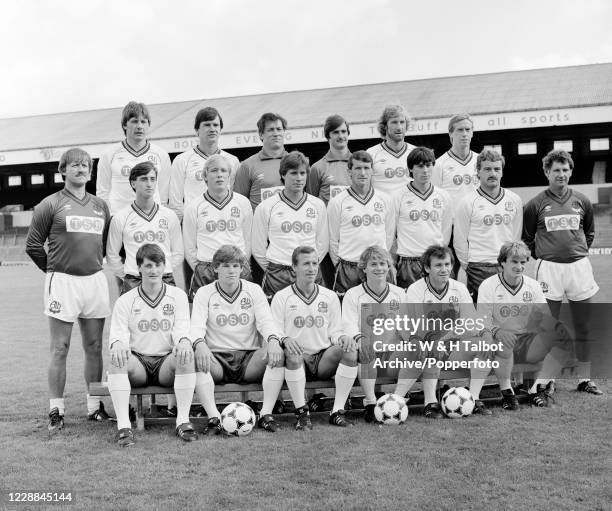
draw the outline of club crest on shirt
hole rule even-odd
[[[168,224],[167,219],[163,218],[160,218],[159,221],[159,228],[164,229],[168,229]]]
[[[508,201],[506,201],[505,204],[505,210],[510,212],[514,210],[514,205],[512,202]]]
[[[457,296],[451,295],[449,298],[449,303],[455,303],[453,304],[459,303],[459,298]]]
[[[526,302],[532,302],[533,300],[533,296],[531,292],[529,291],[525,291],[522,296],[523,301]]]
[[[165,304],[163,307],[163,314],[169,316],[174,314],[174,306],[171,304]]]
[[[383,204],[380,202],[375,202],[374,205],[374,210],[377,212],[382,212],[383,210]]]
[[[325,313],[324,314],[328,312],[328,305],[326,302],[322,301],[321,300],[318,304],[317,308],[318,312],[323,313]]]
[[[240,302],[241,309],[246,310],[244,309],[249,309],[252,305],[251,299],[248,297],[243,297]]]
[[[240,209],[237,207],[232,207],[231,210],[231,217],[236,218],[240,217]]]
[[[399,310],[399,301],[395,299],[393,299],[389,302],[389,306],[391,310]]]
[[[315,212],[314,208],[309,207],[306,211],[306,216],[309,218],[314,218],[315,216]]]

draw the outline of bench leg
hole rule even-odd
[[[246,403],[246,402],[248,399],[248,391],[241,391],[240,394],[241,398],[241,402]]]
[[[136,418],[137,426],[137,430],[142,431],[145,429],[144,426],[143,400],[143,395],[138,395],[136,396],[137,400]]]

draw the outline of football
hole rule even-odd
[[[234,402],[227,405],[223,410],[221,414],[221,424],[224,430],[228,435],[245,436],[249,434],[253,429],[255,425],[256,417],[251,407],[241,402]]]
[[[459,418],[468,416],[473,412],[475,403],[472,395],[465,387],[453,387],[446,391],[441,400],[441,408],[448,418]]]
[[[374,414],[377,421],[383,424],[390,425],[398,425],[404,422],[408,416],[409,410],[404,399],[396,394],[386,394],[378,399],[374,409]]]

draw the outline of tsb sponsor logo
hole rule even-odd
[[[159,320],[157,319],[149,320],[140,320],[138,323],[138,327],[139,331],[144,332],[152,331],[153,332],[160,331],[166,332],[171,330],[172,324],[170,320],[166,319]]]
[[[235,314],[233,313],[228,315],[220,314],[216,317],[216,321],[217,325],[222,326],[227,326],[225,325],[234,326],[240,325],[244,326],[248,325],[250,317],[248,313]]]
[[[78,232],[92,234],[97,234],[101,235],[103,231],[104,223],[102,219],[96,217],[76,216],[69,215],[71,216],[66,216],[66,228],[67,232]]]

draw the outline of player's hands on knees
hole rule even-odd
[[[193,359],[193,350],[191,344],[187,338],[183,338],[174,346],[173,351],[174,356],[178,359],[180,365],[184,365],[191,362]]]
[[[209,347],[203,342],[199,342],[196,347],[195,352],[195,356],[196,366],[198,370],[206,373],[210,372],[212,366],[213,360],[213,356],[211,351]]]
[[[351,337],[347,335],[343,335],[339,337],[338,345],[342,348],[343,352],[350,352],[358,350],[357,346],[357,342]]]
[[[508,331],[500,329],[495,333],[495,338],[498,342],[502,342],[503,346],[513,350],[516,340],[516,335]]]
[[[298,356],[303,354],[304,350],[296,339],[289,337],[285,338],[284,347],[288,354]]]
[[[115,341],[112,345],[110,350],[111,358],[111,364],[118,368],[122,368],[126,366],[131,355],[129,348],[123,342],[119,341]]]
[[[281,365],[283,360],[283,350],[280,345],[279,341],[277,339],[273,339],[268,342],[267,350],[267,354],[268,364],[272,367],[276,367]]]

